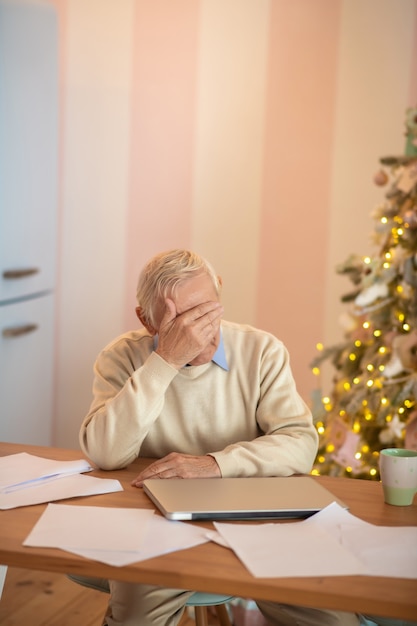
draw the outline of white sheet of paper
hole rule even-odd
[[[150,520],[154,513],[153,509],[140,509],[69,505],[61,504],[49,504],[29,535],[22,544],[26,546],[49,547],[59,548],[65,546],[65,549],[87,547],[93,550],[107,549],[124,551],[139,550]]]
[[[36,456],[24,452],[0,457],[0,492],[9,492],[30,486],[32,483],[42,481],[48,478],[91,471],[94,468],[84,459],[72,461],[58,461]]]
[[[372,532],[363,533],[362,529],[350,527],[342,529],[342,545],[352,553],[358,556],[367,568],[369,575],[378,576],[384,576],[396,578],[408,578],[417,579],[417,527],[385,527],[373,526]]]
[[[375,527],[374,525],[358,518],[335,502],[322,509],[322,510],[308,518],[302,522],[305,526],[311,526],[315,525],[322,529],[324,529],[331,534],[341,540],[341,533],[342,527],[348,527],[350,526],[363,529],[364,531],[371,530]]]
[[[81,474],[72,475],[59,477],[50,481],[33,484],[29,487],[6,493],[0,493],[0,509],[7,509],[55,501],[69,498],[103,494],[112,492],[123,491],[123,488],[119,481],[114,479],[103,479]]]
[[[142,545],[140,550],[135,552],[107,551],[103,550],[95,551],[84,548],[80,550],[71,549],[70,551],[86,558],[106,563],[115,566],[122,566],[152,558],[172,552],[193,547],[200,544],[205,543],[209,540],[204,530],[190,524],[178,521],[170,521],[162,517],[154,516],[149,523],[144,543]]]
[[[366,575],[417,579],[417,527],[381,527],[361,520],[334,502],[320,512],[301,522],[282,524],[252,525],[252,526],[215,523],[217,530],[252,574],[257,577],[278,576]],[[211,534],[212,541],[217,539]]]
[[[316,525],[325,530],[338,540],[342,545],[359,559],[366,566],[366,575],[406,578],[417,578],[417,527],[387,527],[374,525],[358,518],[342,508],[336,503],[334,503],[302,523],[312,525]]]
[[[207,542],[206,529],[181,522],[173,522],[161,517],[153,515],[154,511],[149,509],[119,509],[103,507],[93,507],[58,505],[48,505],[48,507],[24,542],[25,546],[56,547],[90,559],[116,566],[122,566],[171,552],[191,547]],[[92,537],[87,529],[91,529]]]
[[[225,523],[215,523],[216,528],[254,577],[292,577],[313,576],[358,575],[363,574],[365,569],[362,563],[352,554],[341,546],[339,542],[326,532],[315,526],[310,527],[304,526],[302,522],[284,524],[279,523],[240,525]]]

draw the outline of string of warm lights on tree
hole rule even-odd
[[[379,450],[388,447],[405,447],[417,450],[417,107],[408,109],[406,115],[406,150],[403,156],[381,158],[381,168],[374,177],[375,185],[388,187],[383,200],[372,215],[374,222],[373,242],[377,250],[374,256],[351,256],[335,269],[339,274],[347,276],[353,285],[353,290],[341,298],[349,310],[344,316],[344,339],[337,345],[326,347],[321,344],[317,345],[318,353],[311,365],[314,374],[320,377],[323,362],[327,361],[334,370],[331,394],[321,395],[313,404],[313,415],[320,439],[319,450],[312,473],[373,479],[379,479]]]

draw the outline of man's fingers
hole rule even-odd
[[[201,321],[214,321],[222,316],[225,308],[218,301],[210,301],[196,306],[183,313],[178,315],[175,304],[171,299],[167,298],[165,301],[165,310],[161,325],[169,324],[175,320],[181,321],[185,324]]]
[[[223,307],[220,302],[208,302],[197,306],[194,310],[196,310],[197,314],[196,319],[207,316],[211,319],[215,319],[223,314]]]
[[[149,478],[158,478],[162,479],[177,478],[210,477],[221,477],[220,469],[214,457],[208,455],[196,456],[179,453],[170,453],[169,455],[153,463],[144,470],[132,481],[131,486],[142,487],[143,481]]]
[[[208,321],[213,321],[221,317],[224,311],[223,306],[218,302],[206,302],[195,307],[186,312],[181,316],[184,320],[189,322]]]

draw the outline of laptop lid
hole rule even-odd
[[[143,490],[165,517],[172,520],[245,520],[291,518],[306,518],[336,501],[344,508],[349,508],[328,490],[311,477],[305,476],[294,476],[290,477],[252,477],[230,478],[150,479],[144,481]]]

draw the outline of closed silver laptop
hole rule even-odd
[[[149,479],[144,481],[143,490],[165,517],[172,520],[246,520],[290,518],[307,518],[335,501],[344,508],[349,507],[313,478],[308,476],[293,476],[291,477],[253,477],[231,478]]]

